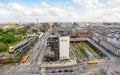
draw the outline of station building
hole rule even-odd
[[[120,46],[119,42],[120,42],[119,38],[115,38],[112,36],[107,37],[107,40],[105,40],[98,37],[100,36],[95,36],[91,38],[93,39],[93,40],[106,49],[110,54],[114,54],[116,56],[120,56]]]

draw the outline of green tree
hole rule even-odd
[[[0,32],[3,32],[3,30],[4,29],[0,28]]]
[[[26,26],[27,29],[30,29],[30,26]]]
[[[15,29],[7,29],[6,33],[7,31],[8,33],[11,32],[15,32]]]
[[[15,41],[15,38],[12,36],[7,36],[9,37],[3,36],[1,39],[2,42],[6,44],[9,44]]]
[[[21,40],[23,38],[19,37],[16,37],[15,40],[16,42]]]
[[[37,33],[39,31],[37,29],[33,29],[32,32]]]
[[[19,37],[15,37],[15,35],[20,35],[18,34],[26,33],[27,32],[27,28],[25,27],[22,28],[18,30],[12,29],[5,29],[5,30],[0,28],[0,43],[9,44],[13,44],[21,40],[23,38]]]
[[[23,28],[17,31],[19,31],[21,33],[19,34],[24,33],[27,31],[27,28],[23,27],[25,28]]]
[[[40,28],[41,33],[42,32],[46,32],[47,30],[47,28]]]
[[[14,35],[18,35],[24,33],[28,32],[27,31],[27,28],[24,27],[24,28],[17,30],[14,32]]]
[[[0,52],[6,51],[8,48],[8,46],[6,44],[0,43]]]
[[[20,33],[17,29],[14,34],[17,35],[21,34]]]

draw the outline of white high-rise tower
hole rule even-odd
[[[68,59],[69,59],[69,50],[70,42],[69,44],[70,40],[70,37],[68,36],[59,36],[59,60]]]

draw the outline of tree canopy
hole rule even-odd
[[[0,43],[0,52],[6,51],[8,48],[8,46],[6,44],[2,43]]]
[[[40,28],[41,33],[42,32],[46,32],[47,30],[47,28]]]
[[[27,28],[25,27],[22,28],[17,30],[13,29],[4,29],[0,28],[0,52],[5,51],[7,48],[8,43],[9,45],[12,44],[13,44],[21,40],[23,38],[19,37],[15,37],[15,35],[19,35],[27,32]]]

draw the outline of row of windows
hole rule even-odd
[[[66,59],[68,57],[66,56],[62,56],[64,57],[60,57],[60,59]]]

